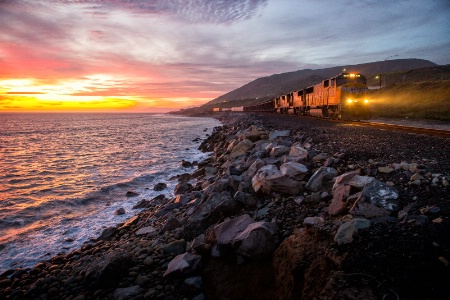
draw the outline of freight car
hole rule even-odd
[[[366,83],[366,78],[362,75],[358,73],[341,73],[341,74],[325,80],[315,85],[283,95],[264,103],[243,107],[243,111],[266,111],[299,115],[323,117],[327,118],[349,120],[354,119],[358,120],[363,119],[370,119],[371,114],[367,96],[368,89]]]

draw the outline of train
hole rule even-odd
[[[262,111],[296,115],[311,116],[326,118],[346,120],[366,120],[371,118],[371,112],[369,103],[367,81],[366,77],[359,73],[349,73],[345,72],[324,80],[317,84],[282,95],[266,102],[253,105],[227,108],[214,108],[213,111],[229,111],[258,112]]]

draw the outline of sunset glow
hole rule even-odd
[[[331,66],[379,61],[387,57],[427,59],[439,64],[450,63],[448,22],[449,6],[443,1],[433,1],[422,4],[413,1],[386,3],[374,1],[369,7],[358,1],[351,1],[351,11],[338,2],[326,2],[326,11],[330,16],[324,16],[323,2],[284,0],[277,1],[263,0],[200,1],[180,0],[168,1],[160,0],[149,1],[139,0],[123,1],[7,0],[0,3],[0,111],[121,111],[140,112],[167,111],[201,105],[260,77],[308,68],[322,68]],[[322,20],[332,20],[337,14],[342,21],[338,26],[323,23]]]

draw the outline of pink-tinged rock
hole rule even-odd
[[[308,155],[308,150],[307,150],[299,145],[292,145],[290,149],[289,156],[296,157],[297,157],[303,160],[304,159],[306,159]]]
[[[230,245],[238,235],[246,229],[249,224],[254,223],[254,221],[249,215],[245,214],[233,219],[221,223],[214,227],[214,231],[216,238],[216,243],[222,245]]]
[[[282,174],[296,180],[303,180],[305,176],[308,171],[308,168],[302,164],[294,162],[287,162],[280,166],[280,170]]]
[[[189,253],[185,253],[176,256],[169,264],[167,269],[163,276],[165,278],[170,277],[172,278],[191,274],[199,270],[201,265],[202,257],[199,255]]]
[[[236,158],[236,157],[247,154],[247,153],[253,146],[253,142],[248,139],[244,139],[244,140],[240,142],[235,146],[233,148],[230,154],[230,159]]]
[[[331,203],[328,208],[328,211],[329,215],[334,216],[341,214],[346,213],[348,208],[347,207],[348,204],[346,200],[349,195],[351,187],[352,186],[346,185],[338,185],[333,191],[333,198]]]
[[[270,152],[270,155],[274,157],[280,157],[289,153],[290,151],[290,147],[279,145],[274,147],[273,147]]]
[[[296,195],[302,190],[302,186],[301,182],[292,179],[282,174],[280,170],[274,165],[268,165],[259,169],[256,174],[252,179],[252,186],[255,192],[260,191],[267,194],[275,191],[284,193],[292,195]]]
[[[233,243],[233,247],[236,249],[236,253],[240,254],[246,257],[253,259],[261,259],[270,256],[273,252],[277,244],[277,227],[276,223],[272,222],[257,222],[251,224],[241,233],[236,237]]]
[[[151,226],[147,226],[149,227],[144,227],[139,229],[135,234],[138,236],[143,235],[151,234],[156,232],[156,228],[155,228]]]

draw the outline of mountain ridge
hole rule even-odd
[[[216,98],[202,105],[202,107],[210,107],[211,105],[220,104],[225,107],[238,106],[235,102],[239,100],[246,100],[246,105],[250,101],[255,103],[264,101],[292,91],[301,89],[343,72],[344,68],[348,72],[358,72],[366,76],[372,76],[385,73],[402,70],[406,70],[437,66],[437,64],[427,60],[412,58],[414,59],[400,59],[372,62],[360,64],[331,67],[320,69],[306,69],[276,74],[258,78],[238,88]],[[230,102],[234,102],[231,106]]]

